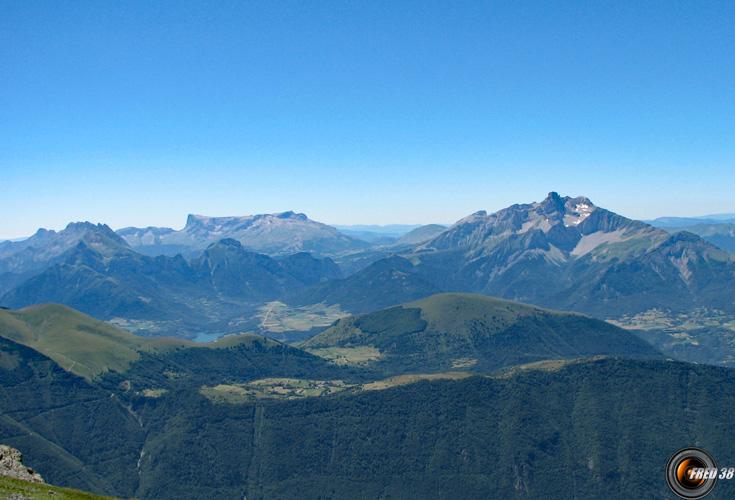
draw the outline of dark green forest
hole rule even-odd
[[[488,491],[506,498],[670,498],[661,470],[670,454],[685,443],[706,447],[724,464],[735,461],[730,444],[735,438],[730,410],[735,406],[735,371],[668,361],[638,361],[606,358],[511,370],[454,381],[425,381],[384,390],[288,401],[264,400],[241,404],[214,404],[189,386],[171,391],[159,398],[107,393],[57,368],[50,360],[26,348],[3,341],[3,441],[26,448],[32,465],[43,470],[50,481],[106,493],[144,498],[370,498],[487,498]],[[724,481],[711,498],[729,498],[735,491]],[[9,359],[16,359],[26,368],[7,371]]]

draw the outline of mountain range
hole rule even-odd
[[[141,253],[149,255],[175,255],[179,253],[188,254],[205,248],[210,244],[223,239],[235,239],[251,251],[275,255],[307,252],[319,255],[332,255],[369,246],[366,242],[353,238],[342,233],[335,228],[309,219],[305,214],[290,211],[276,214],[263,214],[239,217],[210,217],[198,215],[189,215],[183,229],[177,230],[156,227],[138,228],[130,227],[119,230],[118,234],[127,241],[130,246]]]
[[[213,243],[194,259],[186,260],[180,255],[151,257],[136,252],[121,239],[103,240],[105,244],[95,243],[93,236],[108,229],[94,226],[75,245],[48,262],[48,267],[7,292],[1,299],[5,306],[16,307],[49,302],[65,304],[106,320],[117,318],[136,321],[154,321],[154,327],[137,327],[140,333],[164,334],[187,337],[199,329],[217,329],[227,333],[229,320],[263,303],[341,275],[339,269],[329,258],[318,259],[304,252],[276,258],[246,250],[238,241],[226,239]]]
[[[63,231],[40,229],[31,237],[18,241],[8,241],[0,242],[0,294],[6,291],[49,266],[81,242],[102,252],[106,252],[108,248],[116,248],[127,244],[111,229],[103,224],[92,224],[88,222],[79,223],[70,223]]]
[[[464,218],[447,228],[437,225],[417,227],[390,244],[368,244],[294,212],[242,217],[190,217],[183,231],[157,228],[125,229],[116,233],[104,225],[77,222],[58,232],[41,230],[26,241],[0,243],[0,306],[19,307],[48,302],[58,302],[147,335],[171,335],[192,338],[201,333],[264,331],[259,314],[276,302],[303,312],[306,321],[301,328],[312,333],[315,325],[325,325],[320,312],[329,307],[335,314],[366,313],[442,292],[472,292],[558,309],[575,311],[615,320],[661,310],[671,318],[703,310],[735,315],[735,257],[695,234],[685,231],[672,233],[598,207],[586,197],[563,197],[553,192],[540,202],[513,205],[494,213],[480,211]]]
[[[478,212],[461,220],[433,239],[401,255],[412,263],[413,269],[404,273],[413,274],[444,290],[473,291],[554,308],[581,311],[605,317],[640,312],[653,308],[684,310],[708,306],[733,312],[735,305],[730,298],[735,296],[735,261],[732,256],[692,233],[683,232],[671,235],[665,231],[597,207],[585,197],[571,198],[552,193],[542,202],[512,206],[493,214]]]

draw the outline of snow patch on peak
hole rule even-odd
[[[583,201],[578,201],[572,206],[567,208],[564,218],[564,223],[566,227],[577,226],[581,223],[588,217],[589,217],[596,207],[590,203],[586,199]]]

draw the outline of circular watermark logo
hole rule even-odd
[[[675,453],[670,459],[667,465],[666,472],[668,484],[674,493],[683,499],[699,499],[711,492],[717,482],[718,472],[717,464],[710,454],[704,450],[697,448],[685,448]]]

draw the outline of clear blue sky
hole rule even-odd
[[[597,204],[636,218],[735,211],[735,1],[512,1],[504,2],[416,1],[306,2],[64,1],[0,0],[0,238],[31,234],[38,227],[59,228],[73,220],[103,221],[115,228],[128,225],[182,226],[187,212],[226,215],[296,210],[328,223],[393,223],[451,222],[471,212],[541,199],[551,190],[590,197]]]

